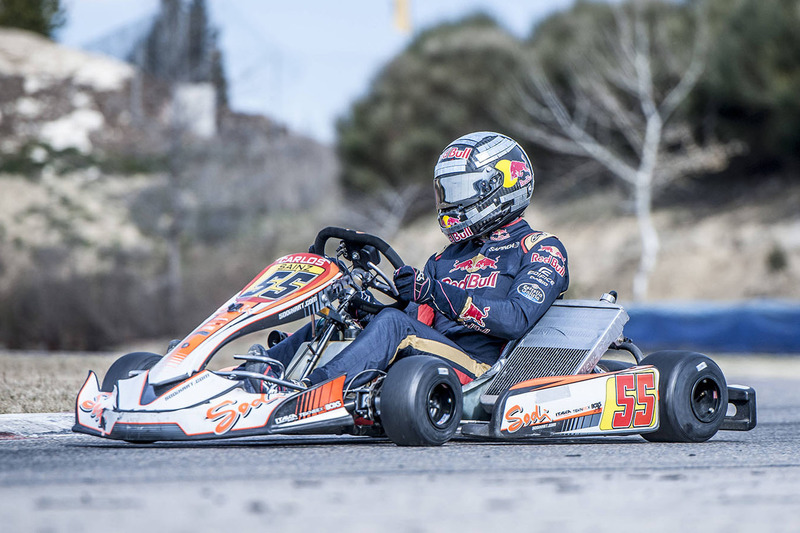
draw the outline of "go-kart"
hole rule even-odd
[[[386,370],[374,369],[374,378],[363,386],[351,388],[343,375],[307,389],[298,382],[337,354],[363,330],[359,318],[380,312],[385,306],[404,307],[391,278],[378,267],[382,256],[396,269],[404,263],[387,243],[376,236],[331,226],[320,231],[308,253],[290,254],[273,262],[185,338],[171,343],[164,355],[134,351],[114,361],[101,383],[91,370],[77,397],[74,431],[136,443],[278,434],[345,434],[387,437],[397,445],[441,445],[457,435],[485,439],[553,438],[640,434],[649,441],[703,442],[721,430],[749,430],[756,426],[755,390],[727,383],[719,367],[707,356],[694,352],[662,351],[645,356],[622,332],[629,317],[610,292],[598,300],[558,300],[523,337],[508,343],[494,367],[464,386],[445,360],[424,354],[401,358]],[[312,340],[303,344],[287,366],[262,355],[234,354],[234,359],[268,363],[277,373],[250,372],[243,365],[212,371],[208,362],[237,337],[306,318],[312,322]],[[245,388],[246,380],[263,380],[266,392],[250,393]],[[325,246],[331,238],[340,241],[333,255],[326,256]],[[272,329],[267,338],[272,346],[286,334]],[[632,363],[607,356],[623,352]]]

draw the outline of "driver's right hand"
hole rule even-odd
[[[395,271],[394,276],[394,283],[400,297],[404,300],[424,304],[430,302],[433,297],[433,284],[431,279],[422,271],[420,271],[408,265],[405,265]]]

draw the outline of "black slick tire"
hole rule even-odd
[[[711,438],[719,429],[726,414],[728,399],[727,387],[724,375],[716,363],[708,357],[700,353],[685,351],[660,351],[649,355],[642,360],[641,365],[653,365],[660,371],[659,392],[660,424],[659,429],[654,432],[641,434],[646,440],[654,442],[703,442]]]
[[[105,374],[100,390],[106,392],[112,392],[116,382],[121,379],[126,379],[130,377],[129,372],[136,370],[147,370],[153,367],[163,356],[149,352],[133,352],[122,356],[113,363]]]
[[[451,439],[456,432],[461,418],[463,401],[461,385],[453,369],[445,362],[432,356],[417,355],[401,359],[390,368],[382,386],[380,394],[380,420],[386,434],[395,444],[402,446],[439,446]]]

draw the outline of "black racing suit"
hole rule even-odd
[[[430,354],[448,360],[464,384],[481,375],[496,362],[505,344],[525,334],[568,287],[567,251],[555,236],[532,230],[525,220],[518,219],[485,238],[453,243],[427,261],[423,272],[434,281],[433,300],[427,305],[411,304],[405,312],[388,308],[373,317],[355,341],[325,365],[314,370],[309,377],[313,384],[344,374],[355,387],[375,377],[368,369],[384,370],[398,357],[421,353]],[[288,364],[302,342],[311,339],[310,323],[270,350],[269,356]]]

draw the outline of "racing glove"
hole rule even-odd
[[[402,299],[420,304],[431,304],[442,314],[453,320],[457,319],[460,311],[465,305],[467,297],[466,292],[458,288],[443,284],[430,276],[424,271],[420,271],[410,266],[406,265],[395,271],[394,282],[399,294]]]
[[[430,302],[432,298],[432,286],[431,279],[422,271],[420,271],[408,265],[404,266],[396,270],[394,274],[394,282],[399,294],[401,298],[407,301],[422,304]]]

